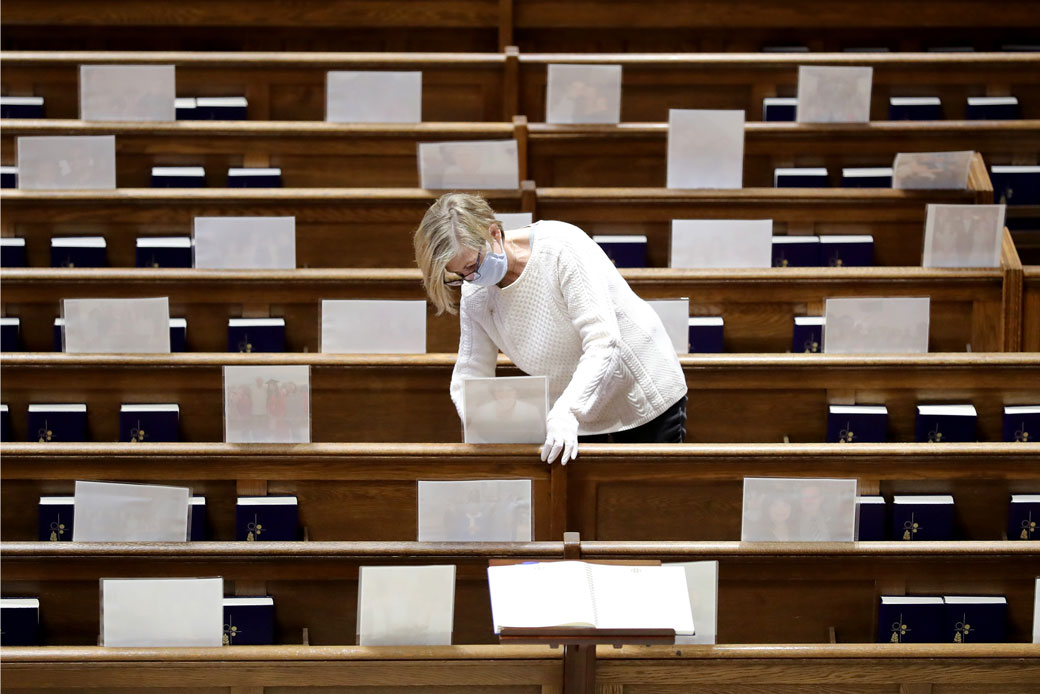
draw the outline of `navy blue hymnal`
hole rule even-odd
[[[40,607],[38,598],[0,598],[0,646],[33,646],[40,645],[40,636],[39,617]]]
[[[63,352],[64,320],[65,319],[59,317],[54,319],[52,334],[52,339],[53,351],[58,352]]]
[[[944,641],[942,636],[945,619],[945,606],[942,598],[937,596],[881,596],[878,620],[878,642],[893,643],[935,643]]]
[[[938,97],[889,97],[889,120],[942,120],[942,111],[941,102]]]
[[[643,235],[594,235],[592,238],[600,247],[617,268],[641,268],[647,266],[647,237]]]
[[[228,168],[227,188],[269,188],[282,186],[282,173],[280,168]]]
[[[966,120],[1011,120],[1020,118],[1020,110],[1018,98],[1013,96],[994,97],[982,96],[980,97],[967,97]]]
[[[24,238],[20,237],[4,237],[0,239],[0,267],[26,267],[26,243]]]
[[[51,237],[51,267],[107,267],[107,244],[104,237],[95,236],[93,237]]]
[[[797,104],[797,98],[793,97],[767,97],[763,99],[763,121],[770,122],[792,122],[796,120]]]
[[[8,404],[0,404],[0,441],[4,442],[8,442],[12,440],[12,435],[11,422],[9,408]]]
[[[1040,442],[1040,404],[1030,406],[1005,406],[1003,416],[1003,442],[1029,442],[1033,443]]]
[[[298,511],[296,496],[267,496],[265,497],[238,497],[236,507],[236,539],[247,541],[294,541],[298,539]]]
[[[231,646],[240,645],[274,645],[274,600],[268,596],[260,597],[245,597],[223,598],[223,644]]]
[[[234,96],[232,97],[196,97],[195,102],[195,120],[247,120],[248,100],[243,96]]]
[[[199,166],[193,167],[189,166],[183,167],[161,167],[157,166],[151,168],[151,188],[201,188],[206,186],[204,167]]]
[[[831,443],[882,443],[887,441],[888,410],[884,405],[830,405],[828,414],[827,441]]]
[[[720,317],[690,317],[688,321],[688,353],[722,353],[724,340],[724,319]]]
[[[74,512],[74,496],[44,496],[39,498],[38,513],[38,541],[49,542],[71,541],[73,536]]]
[[[192,97],[179,97],[175,99],[175,119],[179,121],[195,120],[199,120],[196,99]]]
[[[206,496],[193,496],[190,501],[191,508],[189,538],[190,541],[205,541],[208,536],[207,509]]]
[[[857,541],[885,541],[888,537],[886,522],[886,502],[882,496],[858,496],[856,500],[858,519],[858,528]]]
[[[45,118],[44,103],[44,98],[40,96],[0,96],[0,118],[15,118],[36,119]]]
[[[192,237],[184,236],[182,237],[137,237],[136,242],[136,267],[173,268],[192,268]]]
[[[915,441],[920,442],[940,443],[945,442],[973,442],[977,440],[976,432],[977,414],[973,405],[918,405],[915,430]]]
[[[1009,506],[1009,516],[1007,534],[1007,540],[1040,540],[1040,494],[1012,494]]]
[[[832,267],[869,267],[874,265],[874,244],[872,235],[832,235],[834,236],[820,236],[820,247],[821,265]]]
[[[793,168],[774,168],[774,188],[820,188],[829,187],[828,169],[819,167],[797,167]]]
[[[187,323],[185,318],[170,318],[170,340],[171,352],[182,352],[186,351],[186,339]]]
[[[1003,643],[1006,639],[1007,601],[1005,596],[944,596],[944,600],[946,616],[944,641],[956,643]]]
[[[791,352],[796,353],[819,353],[822,349],[822,335],[825,317],[821,316],[799,316],[794,318],[792,345]]]
[[[20,318],[14,317],[5,317],[0,319],[0,351],[7,352],[20,351]]]
[[[49,442],[78,442],[87,441],[87,406],[83,404],[29,404],[27,417],[28,441],[44,443]]]
[[[772,267],[815,267],[820,265],[820,236],[808,235],[806,236],[773,236],[772,241]]]
[[[994,199],[998,204],[1017,205],[1035,205],[1040,204],[1040,165],[996,165],[991,167],[991,179],[994,190]]]
[[[270,318],[248,319],[229,319],[228,326],[228,352],[285,352],[285,322],[283,318]]]
[[[954,501],[951,495],[898,495],[893,497],[891,539],[911,541],[950,541],[954,539]]]
[[[143,442],[179,442],[179,406],[175,404],[122,404],[120,410],[119,421],[120,441],[136,443]]]
[[[851,188],[892,188],[893,171],[892,167],[847,167],[842,169],[842,187]]]
[[[17,180],[18,168],[15,166],[0,166],[0,187],[5,189],[9,188],[13,189],[18,187]]]

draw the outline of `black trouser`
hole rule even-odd
[[[687,395],[683,395],[679,400],[658,416],[652,420],[635,428],[622,431],[603,434],[579,436],[579,443],[684,443],[686,430],[685,431]]]

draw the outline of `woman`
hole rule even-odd
[[[564,222],[542,221],[505,234],[488,202],[476,195],[452,193],[441,196],[427,211],[414,238],[416,256],[430,300],[440,312],[460,313],[460,346],[449,392],[462,418],[462,379],[494,376],[499,349],[527,374],[547,377],[551,406],[546,422],[547,436],[541,451],[542,460],[551,463],[559,456],[563,465],[577,456],[578,442],[682,442],[685,437],[686,382],[676,353],[658,316],[649,305],[636,296],[601,249],[581,229]],[[461,301],[454,289],[461,286]]]

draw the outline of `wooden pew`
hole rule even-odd
[[[5,543],[0,545],[5,557],[3,594],[39,596],[47,645],[93,645],[98,635],[98,582],[101,577],[218,576],[235,583],[238,593],[266,593],[275,597],[278,643],[298,643],[305,626],[313,645],[346,645],[354,642],[357,567],[375,565],[453,563],[457,566],[454,644],[494,643],[486,579],[489,558],[559,559],[564,557],[565,543],[387,543],[307,542],[285,543]],[[1008,641],[1021,642],[1030,639],[1035,577],[1040,569],[1040,547],[1031,542],[797,543],[683,542],[614,543],[581,541],[579,560],[719,561],[718,634],[719,643],[826,643],[832,627],[839,642],[874,642],[877,600],[880,594],[998,594],[1008,596]]]
[[[4,215],[0,225],[3,235],[27,237],[27,260],[29,267],[48,267],[50,236],[86,234],[106,236],[110,266],[133,267],[136,236],[191,235],[194,216],[295,216],[297,236],[297,265],[301,268],[399,268],[413,266],[412,236],[426,210],[442,193],[412,188],[330,189],[282,189],[120,189],[113,191],[0,191]],[[649,267],[668,267],[672,219],[774,219],[774,234],[873,234],[877,266],[913,266],[921,264],[927,203],[960,204],[992,202],[992,190],[987,180],[967,191],[913,191],[882,189],[803,189],[679,190],[660,188],[538,188],[526,180],[520,190],[481,192],[497,212],[531,211],[535,218],[573,222],[589,234],[646,234]]]
[[[1023,333],[1022,350],[1030,352],[1040,352],[1040,266],[1025,266],[1023,274],[1023,304],[1022,317]]]
[[[250,120],[323,121],[327,70],[417,70],[423,72],[423,117],[425,121],[510,121],[514,115],[524,115],[532,122],[544,121],[547,65],[559,63],[620,64],[623,69],[622,122],[666,122],[669,108],[745,109],[748,121],[762,121],[762,98],[796,95],[798,65],[868,66],[873,68],[872,121],[887,121],[889,96],[941,96],[947,119],[963,119],[967,96],[1012,94],[1019,97],[1022,118],[1040,118],[1040,58],[1034,53],[841,53],[763,54],[633,53],[630,48],[620,53],[523,53],[513,47],[499,53],[397,53],[289,52],[251,53],[132,51],[69,51],[67,45],[52,51],[0,51],[0,80],[4,94],[45,96],[48,118],[78,119],[78,68],[80,64],[175,64],[179,96],[248,95]]]
[[[17,164],[16,137],[45,135],[116,135],[118,188],[149,188],[151,166],[202,165],[206,170],[208,187],[225,188],[229,166],[280,166],[283,184],[287,188],[414,187],[419,185],[417,153],[420,142],[517,139],[520,144],[520,177],[533,179],[542,187],[663,187],[666,183],[668,123],[585,126],[530,124],[520,116],[512,123],[341,124],[318,122],[248,122],[102,123],[52,119],[3,119],[2,162],[8,165]],[[773,188],[775,168],[787,166],[825,166],[830,170],[831,186],[840,187],[843,166],[890,166],[898,152],[978,150],[988,165],[1008,164],[1040,156],[1040,120],[1013,121],[885,122],[848,125],[801,125],[793,123],[747,123],[745,136],[744,187]]]
[[[262,493],[297,496],[301,521],[311,541],[416,540],[418,480],[531,479],[535,541],[560,541],[565,530],[577,531],[588,540],[664,540],[709,541],[740,539],[742,481],[746,477],[813,477],[858,479],[860,494],[951,494],[956,499],[958,540],[996,540],[1005,538],[1008,495],[1040,492],[1040,472],[1033,447],[1023,444],[772,444],[582,445],[579,457],[566,466],[542,464],[536,446],[478,446],[459,444],[309,444],[305,445],[165,444],[66,444],[6,443],[2,451],[2,541],[37,540],[36,508],[39,496],[74,494],[74,480],[97,479],[190,486],[194,494],[207,496],[208,540],[234,540],[234,497]]]
[[[123,355],[5,354],[1,365],[3,400],[10,408],[13,432],[26,432],[26,405],[38,402],[87,402],[91,440],[116,442],[119,405],[126,402],[179,402],[182,439],[187,442],[223,441],[222,365],[298,364],[311,366],[312,441],[320,442],[458,442],[461,426],[448,392],[455,354],[400,355],[234,354]],[[1035,354],[998,353],[855,356],[818,354],[756,355],[704,355],[680,357],[690,388],[686,440],[701,443],[824,442],[827,404],[887,404],[890,414],[889,437],[892,442],[913,441],[915,404],[972,402],[978,410],[978,439],[985,442],[1002,441],[1002,406],[1035,404],[1040,390],[1040,361]],[[504,357],[499,357],[500,374],[518,375]]]

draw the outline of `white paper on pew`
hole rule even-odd
[[[116,299],[63,299],[62,306],[64,351],[68,353],[170,353],[169,308],[168,297],[152,298]]]
[[[772,243],[773,221],[769,219],[757,220],[673,220],[672,225],[670,267],[677,268],[716,269],[749,268],[770,268],[772,264]]]
[[[504,231],[509,231],[533,224],[533,214],[528,212],[520,213],[495,213],[496,219],[502,223]]]
[[[191,492],[189,488],[158,485],[76,481],[74,495],[75,519],[72,538],[74,542],[183,542],[188,540],[190,528],[190,504]]]
[[[856,509],[857,479],[769,478],[745,478],[743,488],[742,521],[741,542],[851,542],[856,540]]]
[[[326,83],[326,121],[346,123],[421,123],[422,87],[422,73],[418,71],[328,71]]]
[[[742,189],[745,112],[741,110],[698,110],[670,109],[669,116],[667,163],[667,187],[689,189]]]
[[[892,297],[888,298],[834,298],[825,300],[825,320],[823,330],[823,352],[835,354],[859,354],[926,353],[928,348],[930,313],[930,299],[926,297]]]
[[[1000,267],[1005,213],[1005,205],[944,205],[928,204],[927,210],[923,266],[963,268],[974,267]]]
[[[689,352],[689,319],[690,315],[689,298],[645,300],[658,315],[673,346],[678,354],[684,354]]]
[[[542,376],[467,378],[463,381],[464,443],[544,443],[546,436],[546,419],[548,412],[548,395],[547,378]]]
[[[716,644],[717,632],[718,561],[668,563],[667,565],[682,567],[685,571],[693,621],[696,626],[696,635],[676,636],[676,644]]]
[[[362,646],[427,646],[450,645],[453,627],[455,580],[455,565],[432,565],[428,566],[361,566],[358,593],[357,627],[358,643]]]
[[[175,101],[176,93],[175,65],[80,65],[80,118],[85,121],[123,121],[132,122],[155,121],[174,121],[176,117]]]
[[[546,122],[562,124],[615,124],[620,122],[621,87],[622,65],[597,65],[549,64],[548,69]]]
[[[532,513],[531,480],[493,480],[427,481],[419,480],[418,485],[418,542],[530,542],[532,538]]]
[[[1034,603],[1033,630],[1033,635],[1032,642],[1035,644],[1040,644],[1040,578],[1037,578],[1035,582]]]
[[[872,80],[872,67],[848,67],[806,66],[799,66],[797,105],[797,123],[869,123]]]
[[[487,140],[476,141],[419,143],[419,161],[421,188],[431,190],[519,189],[518,149],[516,140]]]
[[[223,366],[225,430],[225,443],[310,443],[310,365],[264,365],[260,366]]]
[[[937,152],[897,153],[893,165],[893,189],[968,189],[970,164],[974,155],[974,151],[957,151],[953,152]]]
[[[296,240],[295,217],[195,217],[194,222],[194,267],[201,269],[253,269],[264,270],[296,268]]]
[[[321,352],[327,353],[372,354],[421,354],[426,352],[426,328],[427,306],[424,300],[323,300],[321,304]]]
[[[106,647],[221,647],[223,632],[223,579],[217,578],[163,578],[101,579],[101,601],[102,645]]]
[[[33,136],[17,138],[18,188],[26,190],[111,190],[116,188],[115,136]]]
[[[685,572],[681,567],[609,565],[565,561],[489,566],[488,575],[495,634],[503,627],[589,626],[604,629],[635,629],[672,628],[679,634],[693,635],[694,631]]]

